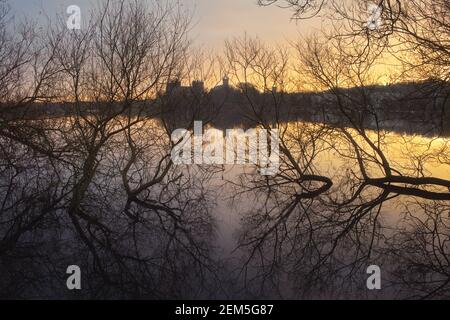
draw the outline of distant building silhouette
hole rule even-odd
[[[228,88],[229,86],[229,80],[228,76],[224,76],[223,81],[223,87]]]
[[[197,96],[203,94],[205,91],[204,82],[199,80],[194,80],[191,84],[191,86],[183,86],[181,85],[181,81],[177,79],[168,82],[166,86],[166,90],[165,94],[168,95],[177,95],[175,96],[184,95],[195,95]]]
[[[166,94],[171,93],[175,91],[176,91],[181,88],[181,81],[177,79],[176,79],[168,82],[166,86]]]
[[[202,93],[205,91],[204,84],[204,82],[199,80],[194,80],[192,83],[192,89],[195,94]]]

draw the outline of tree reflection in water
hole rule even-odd
[[[143,6],[137,2],[108,1],[94,14],[87,28],[74,33],[57,23],[41,34],[28,24],[11,31],[5,2],[0,0],[0,297],[9,298],[287,298],[449,298],[450,286],[450,203],[450,156],[448,141],[448,47],[440,37],[448,38],[448,23],[432,18],[413,0],[409,9],[424,17],[413,22],[393,5],[382,13],[391,18],[376,35],[352,28],[361,27],[352,11],[342,11],[352,30],[335,28],[330,33],[306,38],[289,48],[269,46],[248,36],[228,40],[218,61],[188,45],[190,20],[181,7],[166,5]],[[273,176],[262,176],[255,167],[174,166],[169,155],[176,142],[170,140],[172,132],[178,128],[192,129],[194,121],[219,127],[226,125],[278,130],[280,134],[280,172]],[[380,63],[386,53],[395,54],[403,68],[399,82],[409,79],[429,79],[419,83],[382,88],[376,87]],[[65,286],[66,267],[75,264],[82,267],[83,291],[70,293]],[[224,242],[219,232],[230,232],[222,221],[240,219],[233,254],[223,253]],[[383,291],[371,292],[366,289],[367,267],[373,264],[381,266]],[[400,102],[422,101],[431,114],[426,119],[415,110],[405,112]],[[414,59],[408,59],[394,51],[389,39],[396,35]],[[297,1],[288,1],[297,14],[320,11],[317,1],[307,1],[311,5],[299,9]],[[424,28],[424,20],[441,32],[416,35],[408,25]],[[227,74],[225,85],[209,91],[204,86],[214,87],[220,74]],[[172,84],[194,79],[198,80],[189,88]],[[310,93],[288,93],[306,85]],[[396,122],[409,124],[407,133]],[[435,12],[446,15],[449,6]],[[435,1],[431,9],[446,3]]]

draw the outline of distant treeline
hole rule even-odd
[[[156,98],[151,100],[128,102],[127,113],[156,118],[164,118],[175,127],[184,125],[190,120],[203,120],[218,128],[252,127],[256,117],[260,117],[266,121],[273,122],[304,121],[316,123],[324,123],[334,126],[359,126],[369,129],[379,129],[412,134],[450,136],[450,108],[449,103],[450,85],[432,81],[344,89],[338,89],[321,92],[304,92],[292,93],[271,91],[262,93],[250,85],[235,87],[218,87],[211,90],[195,90],[189,87],[184,87],[179,90],[161,94]],[[91,114],[121,114],[124,109],[124,103],[90,102],[75,103],[67,102],[65,103],[36,103],[13,107],[6,103],[0,105],[0,115],[3,119],[14,120],[26,120],[70,116],[78,114],[86,116]]]

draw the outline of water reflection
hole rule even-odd
[[[430,138],[385,132],[367,132],[367,140],[351,129],[335,130],[323,125],[314,125],[297,122],[287,125],[283,140],[289,152],[281,154],[283,166],[281,174],[273,178],[261,178],[255,172],[239,173],[238,167],[231,170],[228,177],[235,187],[232,197],[242,224],[238,240],[241,258],[240,280],[246,284],[247,294],[255,297],[286,298],[354,298],[445,297],[448,291],[449,201],[448,141],[444,138]],[[366,268],[372,264],[379,265],[383,271],[386,289],[379,293],[369,292],[365,286]],[[368,183],[386,176],[387,186]],[[332,187],[323,189],[325,178],[332,180]],[[435,180],[427,180],[427,177],[439,177]],[[414,257],[421,254],[420,260]]]
[[[280,125],[282,136],[280,173],[273,177],[261,176],[255,166],[174,166],[170,161],[170,133],[158,120],[140,119],[130,126],[130,119],[117,118],[108,123],[108,132],[115,133],[92,158],[92,148],[104,142],[92,138],[95,131],[86,120],[75,117],[36,121],[49,141],[39,141],[39,133],[29,136],[30,143],[38,141],[43,149],[51,146],[54,157],[37,156],[32,147],[4,138],[2,142],[1,188],[2,204],[0,252],[2,256],[0,286],[3,297],[33,298],[38,297],[68,298],[81,296],[66,291],[64,271],[67,265],[78,264],[84,270],[86,286],[81,295],[85,298],[331,298],[421,297],[448,298],[449,268],[449,201],[424,197],[408,193],[410,189],[426,190],[433,195],[449,195],[445,184],[422,183],[421,178],[437,177],[439,181],[450,180],[448,140],[383,132],[367,132],[368,140],[352,129],[337,129],[324,124],[297,122]],[[366,267],[373,263],[382,267],[384,289],[377,294],[366,289]],[[390,176],[416,178],[420,182],[402,181],[395,184],[399,189],[372,184],[366,181],[386,177],[386,172],[391,172]]]

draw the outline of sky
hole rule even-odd
[[[263,40],[272,43],[280,43],[297,39],[300,34],[307,34],[320,28],[320,23],[316,21],[293,21],[289,10],[275,6],[261,7],[257,5],[257,0],[180,0],[183,6],[193,13],[193,27],[191,35],[197,45],[208,48],[220,48],[226,39],[242,35],[246,32],[251,36],[257,36]],[[38,19],[43,16],[44,11],[49,17],[57,13],[64,13],[69,5],[78,5],[82,11],[82,15],[87,14],[95,0],[10,0],[9,2],[17,18],[25,16],[32,19]],[[153,0],[140,0],[144,2]]]

